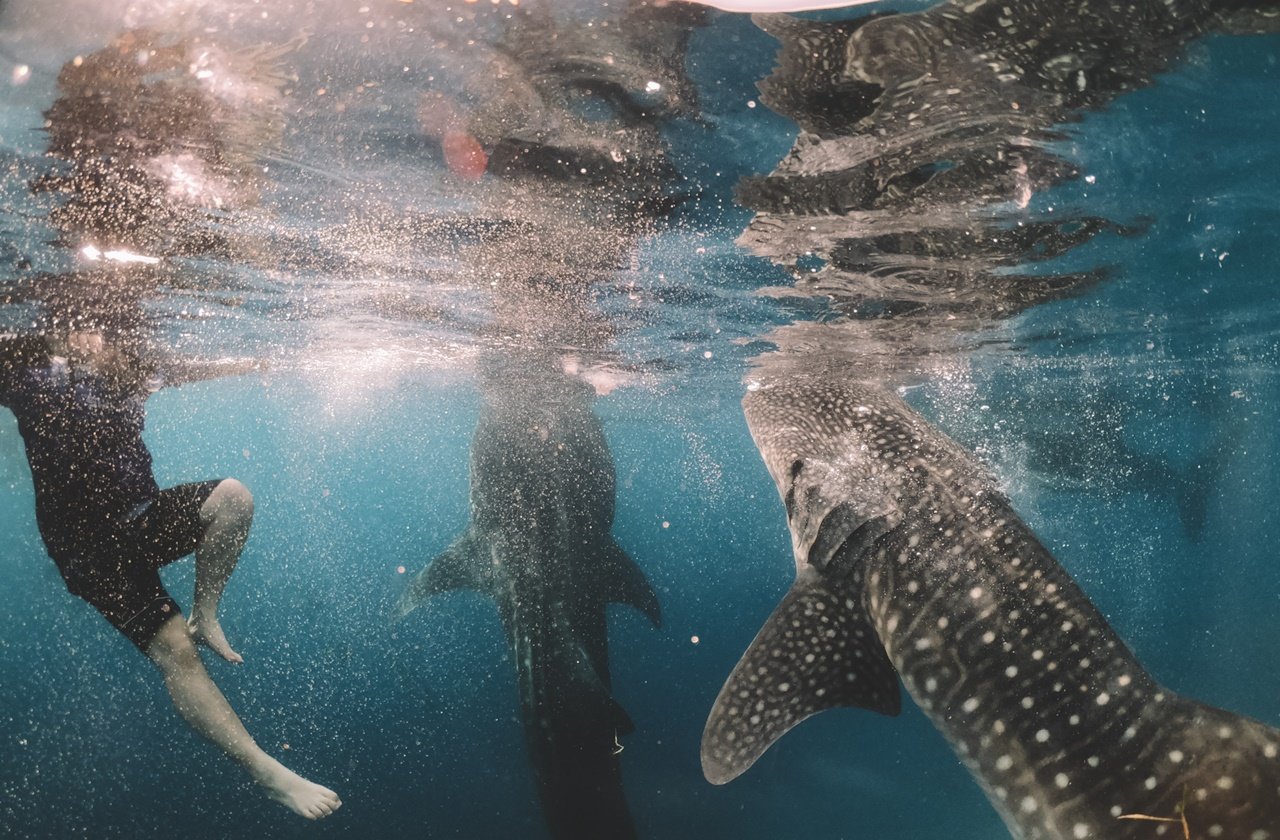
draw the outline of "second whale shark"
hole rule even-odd
[[[748,769],[780,736],[804,719],[825,709],[847,705],[895,715],[899,708],[899,678],[975,777],[1018,840],[1121,840],[1167,836],[1280,839],[1280,732],[1256,721],[1183,698],[1158,684],[1011,506],[981,465],[893,393],[873,385],[782,379],[748,393],[743,403],[750,430],[785,503],[797,569],[796,582],[738,663],[715,702],[703,735],[702,762],[708,780],[724,784]]]
[[[471,523],[465,532],[411,581],[398,606],[403,617],[433,594],[461,588],[485,593],[496,600],[515,667],[527,746],[545,819],[553,837],[569,840],[636,837],[622,787],[618,739],[635,728],[611,693],[605,608],[613,601],[632,605],[657,625],[661,619],[658,600],[643,572],[611,537],[615,506],[615,468],[599,420],[592,409],[592,390],[575,377],[527,365],[517,365],[513,370],[488,370],[483,383],[484,406],[471,448]]]

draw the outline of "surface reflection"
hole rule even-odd
[[[1150,219],[1108,220],[1076,210],[1090,180],[1071,158],[1067,126],[1168,69],[1189,41],[1207,32],[1275,26],[1274,13],[1245,8],[1215,9],[1194,2],[1183,9],[1152,3],[1098,10],[1089,5],[1025,3],[941,4],[915,14],[873,15],[827,23],[764,15],[756,20],[782,43],[775,72],[760,84],[763,102],[796,121],[802,130],[791,152],[770,175],[744,181],[738,197],[756,213],[739,244],[797,271],[797,283],[774,293],[825,298],[838,316],[817,330],[804,323],[783,328],[777,335],[781,354],[800,346],[810,369],[816,357],[904,373],[927,368],[928,358],[992,339],[994,327],[1031,307],[1078,294],[1105,277],[1110,266],[1091,256],[1063,260],[1100,237],[1140,235]],[[1140,24],[1143,37],[1128,34]]]

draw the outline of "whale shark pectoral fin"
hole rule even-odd
[[[491,589],[492,570],[487,554],[482,551],[483,543],[469,528],[463,535],[441,554],[434,559],[413,578],[397,603],[396,618],[402,619],[419,606],[427,598],[433,595],[457,589],[469,589],[486,593]]]
[[[705,777],[714,784],[724,784],[747,770],[776,740],[801,721],[821,711],[838,706],[858,707],[893,716],[901,710],[901,698],[897,675],[856,593],[835,592],[813,571],[802,573],[748,648],[719,693],[704,730],[701,753]]]
[[[606,601],[626,604],[635,608],[647,617],[655,627],[661,627],[661,608],[655,592],[643,572],[630,556],[611,538],[602,556],[601,580],[605,589]]]

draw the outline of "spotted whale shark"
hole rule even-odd
[[[397,609],[403,618],[432,595],[455,589],[486,593],[496,601],[515,668],[526,742],[543,813],[552,837],[562,840],[636,837],[621,780],[619,739],[635,728],[610,689],[606,607],[611,602],[631,604],[658,625],[660,617],[659,601],[642,571],[610,535],[615,509],[615,470],[600,421],[592,409],[593,391],[579,380],[522,366],[499,375],[487,374],[483,384],[484,403],[471,448],[471,524],[457,540],[410,581]]]
[[[1262,723],[1182,697],[1159,685],[1001,494],[992,478],[967,452],[929,424],[894,393],[874,385],[787,379],[750,391],[743,401],[749,428],[783,499],[795,549],[796,580],[731,674],[714,704],[701,742],[704,773],[712,783],[726,783],[746,770],[783,734],[807,717],[835,706],[859,707],[893,716],[901,706],[899,679],[972,773],[1014,836],[1020,840],[1181,837],[1280,838],[1280,733]]]

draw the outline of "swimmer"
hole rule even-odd
[[[230,663],[244,662],[228,641],[218,620],[219,602],[249,534],[254,500],[245,485],[230,477],[160,489],[154,479],[151,456],[142,438],[145,399],[153,389],[154,375],[134,352],[107,342],[100,331],[82,330],[55,336],[11,337],[0,342],[0,403],[15,414],[33,476],[37,522],[46,547],[72,593],[87,601],[157,666],[177,711],[192,728],[241,765],[269,796],[307,819],[323,819],[342,805],[334,791],[304,779],[264,752],[252,738],[203,665],[195,644],[203,644]],[[188,621],[164,588],[157,570],[194,552],[196,568],[193,608]]]

